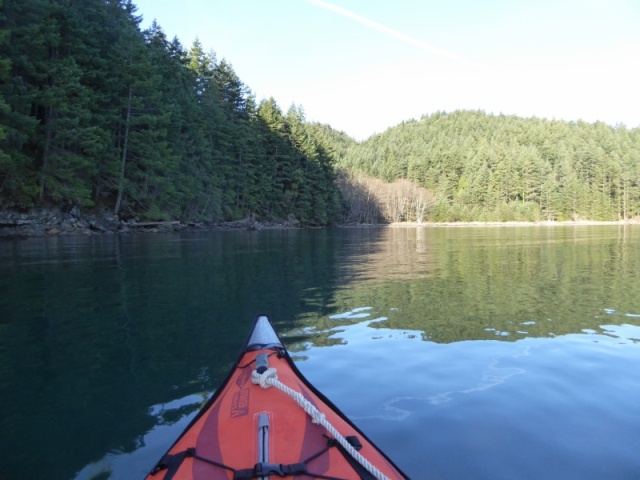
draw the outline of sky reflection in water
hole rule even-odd
[[[225,375],[256,313],[268,312],[303,373],[415,479],[425,478],[426,465],[432,478],[463,479],[636,478],[640,467],[640,375],[640,282],[640,226],[615,227],[429,228],[351,229],[187,235],[36,239],[0,244],[0,405],[7,414],[0,418],[0,428],[11,436],[0,437],[6,478],[93,478],[140,478],[154,464]]]
[[[525,471],[521,471],[519,478],[539,478],[541,462],[552,462],[552,468],[545,473],[546,478],[562,478],[583,471],[581,478],[596,478],[603,471],[570,464],[578,459],[600,458],[606,466],[615,461],[617,471],[624,473],[640,465],[629,453],[631,448],[640,447],[637,434],[640,423],[635,417],[637,410],[627,396],[640,393],[640,385],[626,385],[631,368],[640,372],[640,353],[636,350],[630,357],[619,348],[637,343],[640,338],[640,326],[628,324],[603,324],[600,329],[551,338],[527,338],[514,342],[484,340],[439,344],[424,341],[424,331],[386,328],[387,317],[381,316],[370,307],[358,307],[348,311],[330,315],[329,320],[338,324],[325,330],[310,326],[281,333],[286,345],[288,337],[306,336],[307,341],[289,345],[302,371],[321,391],[330,392],[331,399],[416,478],[425,463],[436,471],[455,473],[448,478],[508,478],[485,466],[462,463],[454,468],[448,458],[452,449],[501,456],[508,465],[524,451],[535,452],[535,458],[519,459]],[[180,433],[212,392],[204,392],[149,407],[148,414],[156,419],[156,425],[139,439],[138,446],[133,452],[109,452],[104,458],[85,467],[75,477],[80,480],[89,480],[101,473],[116,478],[126,478],[134,471],[141,475],[166,449],[167,441]],[[583,429],[572,430],[586,418],[591,429],[599,434],[580,439],[580,455],[571,446]],[[605,442],[614,434],[623,448],[612,453]],[[555,433],[549,445],[541,441],[546,428]],[[583,392],[569,386],[577,383],[589,386]],[[389,353],[402,357],[402,361],[389,361]],[[413,431],[398,445],[392,439],[403,438],[406,431]],[[419,448],[406,446],[410,438],[418,442]],[[603,320],[610,315],[626,315],[603,310]],[[547,412],[533,419],[531,412]],[[333,340],[329,346],[323,345],[326,338]],[[314,345],[314,338],[320,338],[320,345]],[[607,408],[601,406],[606,398]]]
[[[338,341],[331,346],[307,349],[300,368],[321,389],[330,391],[332,400],[360,425],[416,479],[425,465],[429,465],[436,478],[633,478],[631,472],[640,472],[640,461],[635,453],[640,447],[640,423],[636,401],[640,392],[640,351],[636,345],[640,336],[640,326],[628,324],[614,325],[603,324],[598,330],[545,338],[524,338],[514,342],[479,340],[440,344],[422,341],[425,332],[417,330],[397,330],[384,327],[385,317],[356,319],[346,311],[333,319],[353,319],[356,323],[336,326],[323,333]],[[452,462],[453,452],[466,460]],[[389,355],[400,357],[401,361],[389,360]],[[614,312],[603,312],[605,318]]]

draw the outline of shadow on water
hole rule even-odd
[[[145,235],[83,238],[69,237],[34,239],[3,244],[0,310],[0,405],[4,414],[0,426],[3,433],[0,447],[3,452],[3,478],[70,478],[83,466],[102,457],[105,452],[132,452],[141,447],[145,434],[159,424],[167,424],[196,409],[222,379],[238,351],[256,314],[268,312],[281,332],[293,328],[296,319],[311,311],[322,316],[336,291],[336,264],[340,262],[339,235],[326,231],[266,231],[179,235]],[[196,402],[186,402],[165,419],[152,413],[171,401],[201,395]],[[373,230],[364,233],[370,242],[376,234]]]
[[[575,334],[616,336],[626,324],[638,324],[639,229],[625,227],[537,228],[378,228],[302,231],[218,232],[206,234],[62,237],[5,242],[0,246],[0,406],[5,414],[0,420],[3,478],[122,478],[122,471],[146,472],[226,374],[256,314],[268,313],[287,344],[302,361],[309,350],[318,359],[325,346],[350,346],[342,350],[330,349],[334,369],[339,354],[352,365],[365,347],[374,362],[388,362],[389,348],[411,351],[417,345],[453,345],[462,353],[478,340],[519,341]],[[495,364],[484,381],[443,389],[424,396],[429,405],[445,403],[517,375],[520,370]],[[409,398],[399,396],[387,411],[402,416]],[[422,347],[417,349],[413,361],[424,356]]]

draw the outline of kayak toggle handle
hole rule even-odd
[[[257,355],[256,360],[256,371],[260,374],[264,373],[269,368],[268,359],[268,354],[264,353],[261,353]]]

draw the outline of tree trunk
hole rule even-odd
[[[50,156],[53,125],[52,127],[53,117],[53,107],[46,107],[45,110],[44,120],[45,126],[45,139],[43,147],[42,162],[42,168],[40,178],[40,187],[39,198],[41,202],[44,198],[46,185],[46,178],[48,174],[50,160]]]
[[[117,197],[114,209],[114,214],[118,215],[121,205],[124,191],[125,175],[125,170],[127,159],[128,144],[130,129],[130,121],[132,105],[132,87],[129,85],[127,111],[126,116],[124,137],[122,151]]]

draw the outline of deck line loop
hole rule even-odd
[[[289,396],[310,415],[314,423],[322,425],[348,453],[370,473],[378,480],[390,480],[385,475],[372,464],[351,445],[326,418],[317,408],[300,393],[292,389],[279,381],[276,368],[269,368],[261,374],[254,370],[252,373],[252,383],[259,385],[264,389],[275,387]]]

